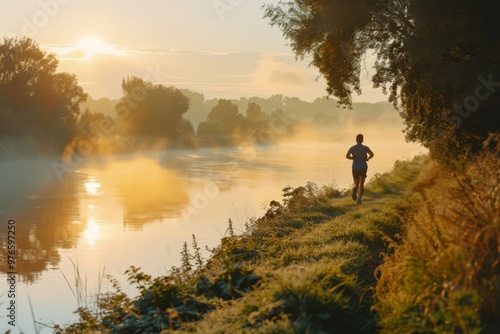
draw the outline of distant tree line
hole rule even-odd
[[[5,38],[0,45],[0,137],[31,137],[37,141],[41,153],[70,155],[76,151],[82,156],[98,153],[112,153],[170,147],[206,147],[236,145],[244,141],[262,144],[270,144],[291,133],[294,122],[281,110],[275,110],[275,116],[263,112],[258,104],[249,103],[245,116],[232,101],[221,99],[214,105],[204,120],[195,127],[185,116],[191,101],[179,89],[149,82],[135,76],[122,79],[123,95],[114,106],[114,114],[107,115],[87,109],[81,110],[80,106],[89,97],[78,84],[75,74],[57,72],[58,61],[54,54],[46,53],[30,38]]]
[[[122,84],[123,95],[114,106],[114,114],[105,114],[85,109],[81,111],[80,105],[87,100],[88,96],[78,84],[75,74],[57,72],[58,61],[54,54],[46,53],[31,38],[5,38],[0,45],[0,138],[13,137],[31,137],[36,140],[42,153],[51,154],[71,154],[76,150],[83,156],[95,153],[112,153],[170,147],[195,147],[236,145],[242,141],[251,141],[263,144],[269,144],[290,133],[294,123],[282,110],[274,117],[284,124],[271,124],[273,116],[263,112],[257,104],[249,103],[246,116],[240,113],[237,106],[230,101],[221,99],[213,107],[205,119],[195,128],[189,119],[184,117],[189,108],[190,100],[179,89],[149,82],[135,76],[124,78]],[[274,131],[273,136],[265,132]]]
[[[257,97],[235,100],[219,99],[205,100],[203,94],[160,84],[155,84],[135,76],[123,78],[121,86],[123,94],[118,101],[108,99],[92,100],[78,84],[76,77],[70,73],[57,73],[58,62],[54,55],[42,51],[34,41],[28,38],[3,39],[0,45],[0,138],[30,136],[37,140],[42,153],[70,156],[76,152],[81,156],[171,148],[187,148],[274,144],[291,137],[306,128],[316,132],[333,133],[352,124],[363,123],[364,128],[382,118],[390,118],[393,125],[398,118],[393,108],[387,108],[389,104],[358,104],[354,112],[338,108],[334,100],[319,98],[312,102],[302,101],[298,98],[274,95],[266,99]]]
[[[243,143],[266,145],[275,143],[293,134],[293,128],[298,123],[282,110],[278,109],[269,113],[263,112],[257,103],[248,103],[246,114],[242,114],[236,104],[227,99],[218,99],[196,128],[186,116],[191,100],[179,89],[149,82],[135,76],[122,79],[123,96],[114,104],[108,103],[114,110],[114,114],[105,114],[97,111],[91,112],[87,107],[78,120],[75,145],[82,141],[88,140],[93,143],[98,143],[97,148],[101,153],[114,151],[112,153],[131,151],[170,148],[187,148],[233,146]]]

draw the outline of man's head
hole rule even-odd
[[[356,137],[356,141],[359,145],[360,144],[362,143],[364,138],[362,134],[358,134]]]

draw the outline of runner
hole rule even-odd
[[[354,186],[352,190],[352,197],[355,202],[357,199],[357,204],[361,204],[361,199],[363,195],[364,191],[364,184],[368,167],[367,163],[374,155],[370,148],[362,144],[364,138],[362,134],[358,134],[356,137],[357,144],[351,147],[348,151],[346,155],[347,159],[353,160],[352,169],[353,178]]]

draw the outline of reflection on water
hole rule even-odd
[[[165,218],[178,216],[183,208],[188,202],[188,181],[186,177],[177,171],[164,168],[154,160],[146,158],[139,158],[132,160],[111,162],[103,168],[87,167],[82,172],[88,175],[88,180],[84,185],[87,194],[82,196],[82,200],[87,204],[88,211],[85,207],[81,207],[82,215],[92,215],[96,208],[102,206],[102,198],[113,199],[118,201],[123,210],[123,225],[129,229],[140,230],[144,224],[161,221]]]
[[[28,293],[42,320],[52,319],[57,323],[64,323],[72,317],[75,302],[58,269],[71,273],[72,261],[78,262],[83,272],[91,279],[99,269],[106,267],[107,272],[117,276],[131,265],[140,266],[150,274],[164,274],[173,265],[179,265],[179,253],[184,242],[190,243],[191,235],[195,233],[200,245],[215,246],[224,234],[229,218],[242,226],[246,218],[263,214],[262,204],[281,197],[281,189],[288,185],[298,187],[312,180],[320,185],[336,183],[339,188],[349,187],[351,181],[350,162],[344,156],[350,144],[325,144],[293,144],[264,149],[246,148],[164,152],[153,157],[121,157],[107,161],[85,163],[66,174],[61,182],[55,177],[49,160],[31,161],[0,162],[0,217],[2,261],[6,259],[5,232],[8,218],[17,221],[18,271],[23,290]],[[389,170],[396,159],[405,158],[421,150],[418,146],[386,144],[370,145],[376,156],[370,163],[369,175]],[[31,324],[29,305],[20,301],[20,309],[24,310],[26,324]],[[50,308],[45,302],[51,296]]]
[[[84,186],[88,194],[93,195],[98,195],[98,191],[101,186],[93,177],[89,177],[87,182],[84,183]]]
[[[12,169],[12,165],[3,166],[2,170],[3,180],[2,189],[10,189],[10,193],[2,192],[0,199],[0,223],[2,231],[6,231],[6,226],[8,219],[16,219],[17,268],[21,282],[35,283],[44,270],[57,267],[60,261],[59,249],[75,248],[82,229],[78,224],[73,223],[78,220],[78,210],[77,181],[74,177],[62,184],[45,175],[38,179],[28,176],[40,171],[36,169],[25,175],[33,182],[30,186],[22,179],[24,175],[19,174],[19,170],[28,173],[28,169],[20,162],[15,162],[16,169]],[[7,258],[6,247],[2,239],[2,260]],[[40,167],[47,171],[45,163],[34,163],[35,167]],[[21,188],[17,189],[11,183],[19,181]],[[32,161],[26,161],[25,164],[32,165]]]
[[[84,237],[90,246],[94,245],[96,240],[100,238],[101,236],[99,229],[99,226],[94,219],[90,219],[87,223],[87,226],[83,234]]]

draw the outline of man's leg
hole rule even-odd
[[[353,177],[353,180],[354,186],[352,190],[352,198],[355,202],[357,199],[357,195],[358,189],[359,185],[358,187],[359,178],[355,177]]]
[[[365,178],[367,178],[363,176],[359,176],[359,180],[358,187],[359,187],[358,194],[358,200],[357,198],[358,203],[361,203],[361,199],[363,195],[364,191],[364,186]]]

